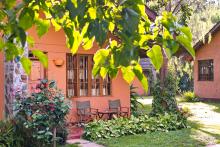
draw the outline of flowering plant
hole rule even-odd
[[[65,116],[68,114],[70,107],[61,91],[57,89],[55,81],[42,80],[38,86],[39,92],[35,93],[32,93],[32,95],[26,98],[20,98],[18,96],[15,107],[17,112],[15,117],[26,129],[31,130],[32,137],[36,139],[44,144],[51,144],[54,140],[58,140],[59,138],[53,136],[56,136],[56,131],[54,132],[57,128],[61,128],[65,127]]]

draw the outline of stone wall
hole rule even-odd
[[[20,95],[24,97],[28,92],[28,84],[27,86],[28,81],[28,77],[24,71],[22,66],[20,62],[19,61],[19,56],[12,61],[5,61],[4,64],[5,76],[4,82],[5,80],[5,116],[8,117],[12,115],[13,115],[13,104],[15,101],[15,99],[16,95]],[[25,55],[23,56],[28,56],[28,50],[26,47],[25,51]]]

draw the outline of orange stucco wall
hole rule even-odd
[[[64,33],[62,30],[56,33],[53,29],[49,30],[48,34],[39,39],[36,34],[35,30],[31,29],[28,33],[35,39],[35,44],[33,48],[34,49],[38,49],[47,52],[49,63],[47,71],[48,79],[52,79],[56,80],[59,88],[63,90],[64,93],[66,93],[66,53],[69,53],[70,51],[66,46],[65,42],[66,42]],[[72,106],[73,109],[71,111],[69,117],[71,121],[76,121],[77,119],[75,102],[77,101],[81,101],[90,100],[92,108],[96,108],[102,110],[108,108],[108,100],[119,99],[121,100],[121,105],[125,107],[130,107],[130,100],[129,85],[124,81],[120,72],[119,72],[118,76],[114,79],[112,81],[112,95],[107,97],[87,97],[71,98]],[[81,54],[93,54],[97,51],[98,47],[95,43],[94,46],[91,50],[87,51],[85,51],[81,49],[79,49],[78,53]],[[62,67],[58,67],[54,65],[53,60],[55,60],[56,59],[62,59],[65,61],[63,66]]]
[[[144,90],[142,85],[140,81],[136,78],[135,78],[132,84],[133,84],[133,87],[137,87],[133,90],[136,92],[137,92],[137,94],[142,96],[145,95],[146,95],[146,94],[145,90]]]
[[[212,39],[210,43],[208,44],[203,45],[196,53],[196,56],[194,64],[194,90],[197,95],[201,98],[220,98],[220,32],[219,32],[214,36],[212,36]],[[213,59],[214,63],[214,80],[212,81],[198,81],[198,60],[204,60],[206,59]]]
[[[4,117],[4,64],[3,53],[0,53],[0,82],[1,80],[0,85],[0,119],[1,121]]]

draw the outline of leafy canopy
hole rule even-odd
[[[143,74],[141,66],[139,64],[139,53],[142,49],[149,57],[157,70],[161,68],[163,60],[163,55],[170,57],[179,49],[180,45],[186,48],[193,57],[195,53],[192,47],[192,39],[190,29],[184,26],[180,25],[171,12],[163,11],[160,16],[157,17],[155,21],[151,21],[145,12],[145,4],[144,0],[58,0],[24,0],[20,2],[16,2],[16,0],[4,0],[0,2],[0,22],[1,20],[0,29],[1,33],[7,38],[6,41],[0,40],[0,48],[5,52],[7,60],[12,60],[18,56],[27,74],[30,72],[31,63],[28,58],[25,58],[23,54],[26,43],[33,44],[33,41],[29,35],[24,33],[34,25],[36,26],[38,36],[40,37],[46,34],[51,27],[54,27],[56,31],[63,29],[66,36],[66,44],[73,54],[77,53],[78,48],[81,46],[86,50],[91,49],[95,40],[98,43],[101,49],[94,55],[94,63],[93,74],[95,75],[99,74],[104,77],[107,73],[112,77],[117,76],[118,71],[122,69],[123,77],[127,82],[131,82],[135,76],[140,80],[144,88],[147,90],[148,84],[146,77]],[[34,51],[36,55],[45,66],[47,66],[46,60],[42,53]]]

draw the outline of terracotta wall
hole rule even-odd
[[[140,96],[145,95],[146,95],[146,94],[145,90],[144,90],[142,85],[140,81],[136,78],[135,78],[132,84],[133,84],[133,87],[137,87],[133,90],[139,94],[137,95],[142,95]]]
[[[4,61],[3,54],[1,51],[0,56],[0,82],[1,80],[0,85],[0,119],[1,121],[4,117]]]
[[[55,32],[52,28],[47,35],[39,39],[36,34],[36,33],[33,29],[29,31],[29,34],[35,38],[35,46],[31,49],[39,49],[43,51],[47,52],[48,57],[49,61],[48,74],[48,78],[56,80],[59,88],[63,90],[64,93],[66,93],[66,53],[70,52],[70,51],[67,47],[66,49],[65,41],[66,43],[65,36],[63,32],[64,31]],[[129,86],[122,78],[122,76],[120,72],[117,77],[118,78],[113,79],[112,82],[112,95],[107,97],[89,97],[71,98],[72,106],[73,108],[69,116],[71,121],[75,121],[77,119],[76,114],[76,109],[75,102],[77,101],[81,101],[90,100],[92,108],[97,108],[101,110],[108,108],[108,100],[118,99],[122,100],[121,101],[122,106],[126,107],[130,107]],[[80,49],[77,53],[84,54],[94,54],[98,48],[98,47],[95,43],[94,46],[91,50],[87,51]],[[55,59],[63,59],[65,62],[63,66],[62,67],[58,67],[54,65],[53,60]]]
[[[206,44],[196,52],[196,58],[194,64],[194,90],[197,95],[202,98],[220,98],[220,32],[213,36],[212,37],[212,41],[208,44]],[[198,81],[198,60],[205,60],[208,59],[213,59],[214,61],[214,81]]]

